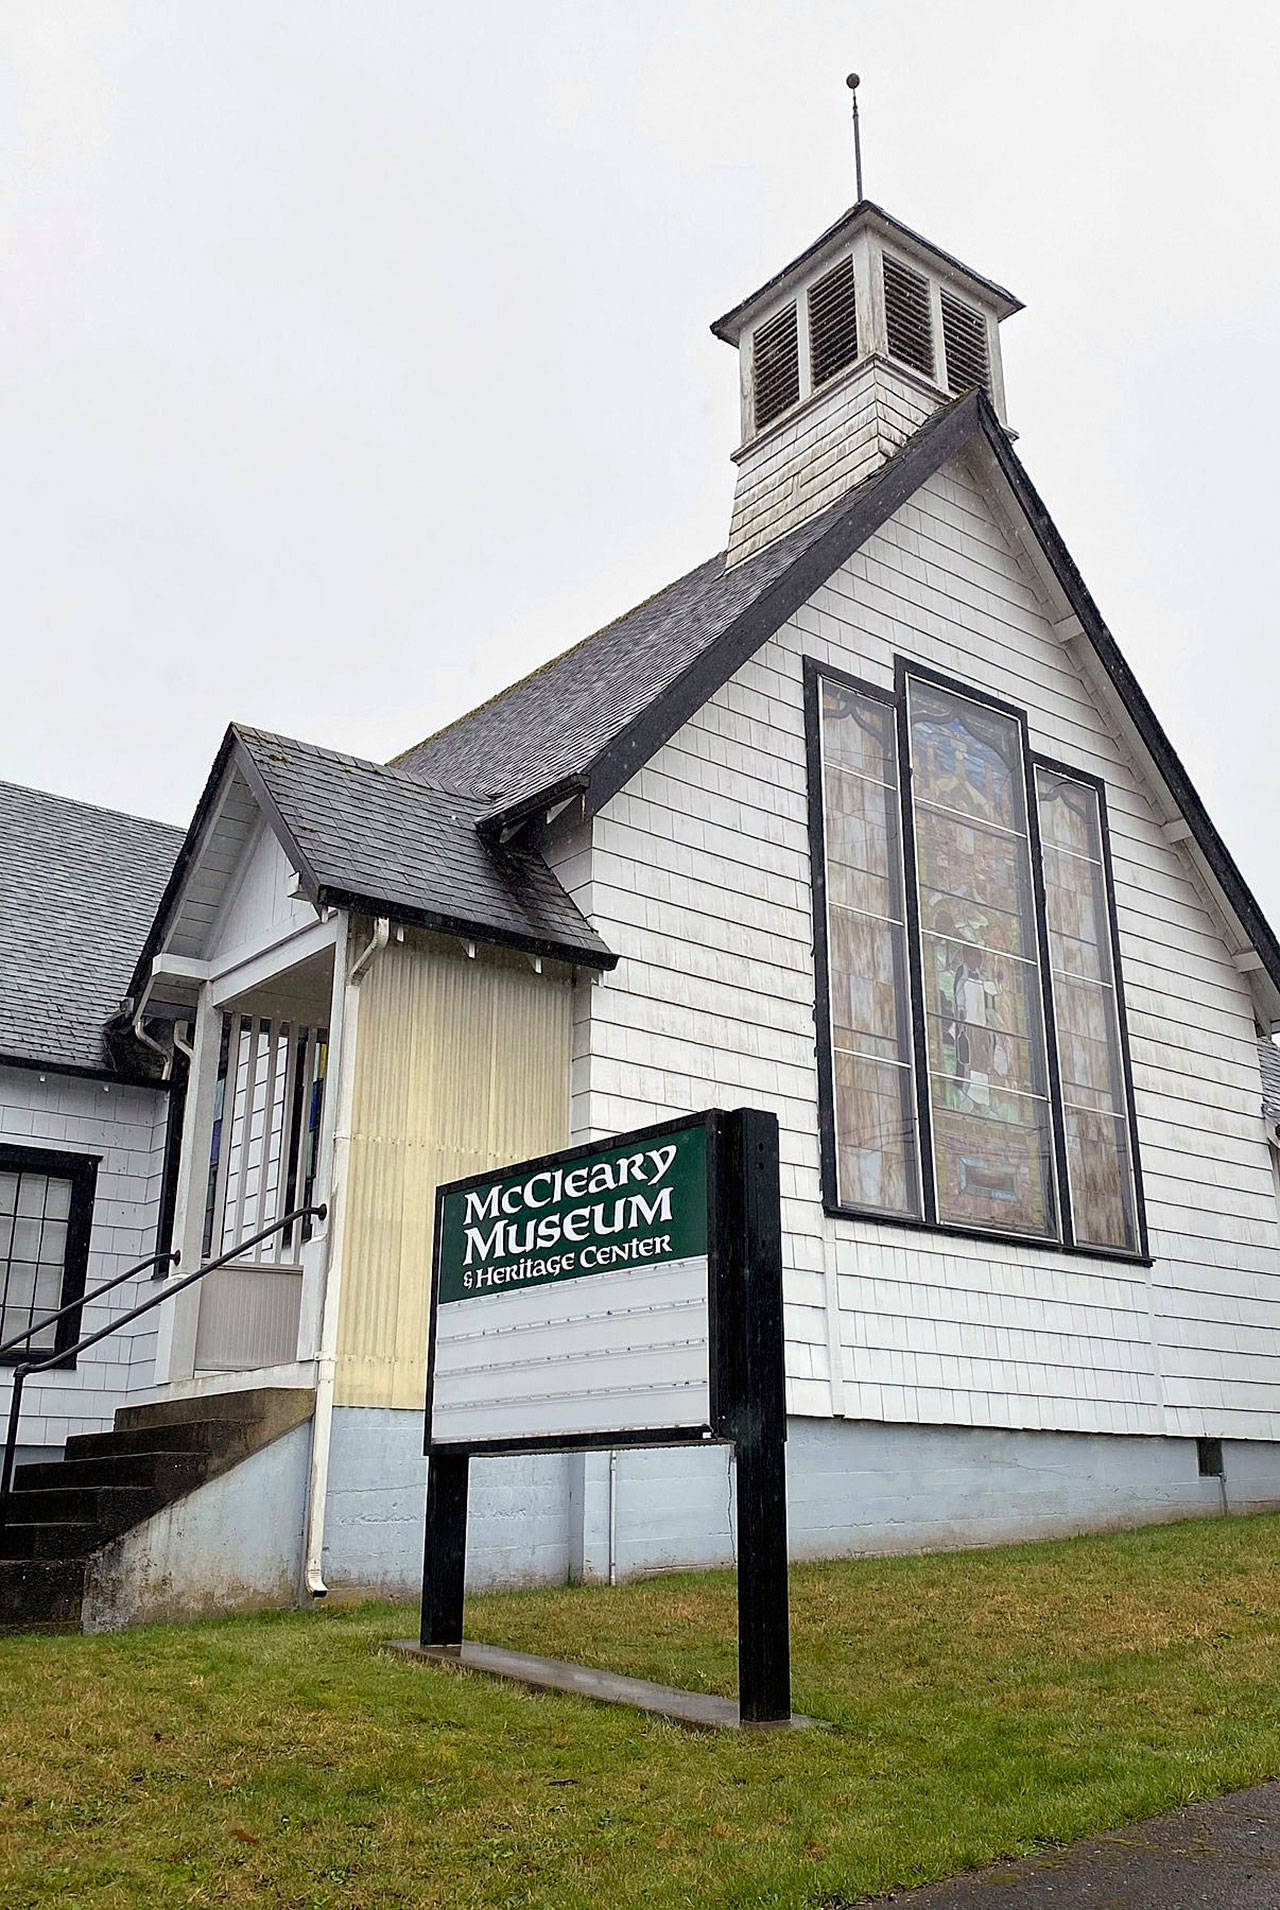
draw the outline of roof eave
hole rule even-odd
[[[513,948],[525,953],[550,958],[575,966],[603,972],[615,968],[619,958],[602,942],[589,943],[527,931],[505,929],[461,914],[412,906],[350,889],[337,884],[321,883],[317,894],[320,905],[337,907],[364,914],[389,916],[395,921],[464,940]]]
[[[863,199],[843,214],[787,265],[711,324],[712,335],[734,347],[755,311],[774,297],[792,275],[800,273],[827,248],[835,245],[861,225],[872,225],[884,236],[931,255],[948,269],[949,273],[993,305],[1000,321],[1024,309],[1023,302],[1001,285],[985,277],[885,211],[878,203]]]

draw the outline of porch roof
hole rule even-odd
[[[443,931],[519,947],[597,969],[612,968],[617,960],[540,857],[531,850],[486,839],[475,827],[491,799],[432,783],[387,766],[238,724],[227,733],[240,767],[281,838],[307,892],[315,901],[386,914]]]

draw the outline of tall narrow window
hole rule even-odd
[[[1110,931],[1111,907],[1103,849],[1099,796],[1093,786],[1040,767],[1036,773],[1054,1001],[1073,1229],[1079,1243],[1131,1251],[1138,1246],[1135,1190],[1121,1034]]]
[[[895,715],[892,705],[827,679],[822,686],[820,717],[824,788],[828,971],[835,1141],[839,1198],[844,1204],[903,1217],[918,1217],[921,1212],[915,1093],[911,1047]]]
[[[919,680],[910,680],[909,721],[923,985],[938,1220],[1045,1237],[1057,1233],[1052,1127],[1021,732],[1014,718]]]

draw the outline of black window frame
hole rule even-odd
[[[1151,1266],[1105,786],[1098,776],[1032,750],[1026,710],[905,656],[895,654],[893,689],[874,684],[811,656],[804,657],[804,699],[809,840],[813,915],[822,1207],[828,1215],[890,1227],[1140,1266]],[[1042,1235],[961,1225],[938,1219],[929,1091],[909,729],[908,686],[910,680],[926,683],[1015,721],[1021,737],[1036,934],[1044,1017],[1058,1233]],[[904,868],[905,918],[921,1216],[904,1216],[840,1202],[835,1122],[826,865],[825,789],[821,741],[821,686],[825,679],[894,710],[898,757],[897,796]],[[1077,1242],[1074,1236],[1045,895],[1036,774],[1038,769],[1080,783],[1096,792],[1118,1028],[1120,1065],[1128,1130],[1137,1248],[1111,1248]]]
[[[97,1177],[101,1157],[0,1141],[0,1169],[39,1173],[71,1181],[71,1197],[59,1308],[82,1298],[86,1285]],[[63,1354],[81,1335],[81,1314],[78,1308],[64,1316],[56,1328],[52,1353]],[[47,1357],[47,1351],[33,1353],[21,1345],[0,1356],[0,1367],[14,1366],[31,1357]],[[70,1358],[59,1362],[56,1370],[74,1369],[77,1360]],[[0,1338],[8,1337],[0,1314]]]

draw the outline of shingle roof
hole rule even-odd
[[[859,496],[861,487],[749,560],[728,569],[722,552],[431,737],[395,757],[393,766],[411,775],[441,778],[492,790],[494,804],[512,805],[586,771],[595,758],[731,628]]]
[[[1271,1121],[1280,1121],[1280,1049],[1274,1040],[1268,1037],[1260,1037],[1258,1047],[1263,1089],[1263,1113]]]
[[[1261,956],[1272,1011],[1280,1015],[1280,943],[1217,831],[1176,752],[1108,628],[985,394],[976,390],[935,412],[884,465],[820,515],[731,569],[717,556],[486,703],[394,759],[400,770],[500,791],[482,826],[496,827],[550,805],[567,781],[581,787],[586,814],[597,810],[938,468],[972,443],[1012,496],[1153,769],[1191,829],[1191,840],[1248,943]]]
[[[0,782],[0,1057],[73,1068],[132,1073],[107,1047],[103,1032],[128,989],[130,975],[183,837],[182,831],[165,824],[95,807],[24,787]]]
[[[422,781],[397,769],[235,724],[230,734],[244,751],[238,760],[288,838],[290,853],[319,900],[393,914],[434,927],[563,957],[593,967],[612,967],[615,959],[540,857],[528,850],[488,843],[475,828],[487,805],[484,799]]]

